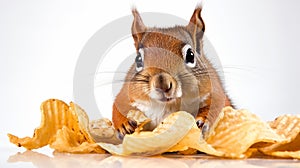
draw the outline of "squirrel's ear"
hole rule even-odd
[[[205,25],[203,20],[201,16],[202,6],[201,7],[200,5],[196,7],[188,25],[187,26],[188,31],[192,34],[194,44],[196,47],[197,52],[201,53],[200,52],[200,41],[202,38],[204,34],[205,29]]]
[[[138,50],[138,47],[142,37],[146,30],[146,27],[143,22],[141,18],[139,13],[138,12],[135,8],[132,9],[132,13],[134,17],[134,19],[132,25],[131,32],[132,30],[132,36],[134,40],[136,49]]]

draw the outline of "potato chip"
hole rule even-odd
[[[93,143],[86,141],[83,139],[83,135],[79,132],[76,132],[65,126],[63,126],[63,128],[57,131],[57,132],[53,140],[50,144],[50,147],[54,149],[58,152],[78,153],[105,153],[104,150],[95,143]]]
[[[277,142],[283,141],[283,139],[274,132],[267,124],[263,122],[256,116],[244,110],[235,110],[229,107],[223,109],[208,135],[206,142],[203,138],[202,131],[195,126],[191,129],[189,133],[175,146],[168,150],[170,152],[187,150],[188,148],[192,148],[211,155],[224,157],[237,158],[243,158],[248,157],[254,152],[258,150],[249,147],[253,145],[265,146]]]
[[[181,154],[192,154],[193,150],[191,153],[187,153],[186,149],[187,150],[192,149],[196,149],[199,151],[216,156],[223,156],[224,154],[224,152],[215,150],[212,146],[207,143],[203,138],[202,132],[194,123],[194,125],[184,138],[180,141],[174,146],[167,151],[169,152],[186,151]]]
[[[195,120],[193,116],[188,113],[184,112],[177,112],[173,113],[163,120],[161,124],[151,132],[147,131],[141,132],[136,132],[130,135],[125,135],[123,143],[119,145],[115,145],[103,143],[99,143],[100,146],[111,153],[119,155],[153,155],[160,154],[166,151],[178,142],[187,134],[194,124]]]
[[[296,116],[288,115],[282,115],[284,116],[277,117],[274,121],[270,122],[269,123],[270,127],[275,130],[276,133],[282,136],[287,139],[287,142],[290,142],[298,136],[300,131],[300,115],[294,115]]]
[[[69,125],[66,126],[76,133],[82,134],[83,138],[82,136],[83,139],[81,139],[82,142],[87,141],[85,142],[93,143],[95,142],[93,138],[91,136],[89,132],[89,119],[87,115],[83,109],[77,105],[72,102],[70,102],[70,106],[69,110],[72,114],[72,120],[69,119]]]
[[[207,142],[209,144],[218,151],[224,152],[224,157],[237,158],[242,158],[249,157],[244,153],[251,154],[248,150],[251,146],[257,143],[262,143],[266,146],[274,143],[281,142],[284,140],[281,136],[277,135],[274,130],[271,129],[269,125],[262,121],[255,115],[245,110],[235,110],[230,107],[225,107],[222,111],[223,114],[214,125],[214,129],[210,131],[208,135]]]
[[[49,99],[41,104],[40,108],[41,110],[41,124],[39,127],[35,129],[34,134],[32,138],[29,137],[19,138],[13,135],[9,134],[8,134],[10,141],[20,147],[22,146],[29,150],[39,148],[49,144],[50,139],[55,135],[57,130],[62,128],[63,125],[67,125],[68,120],[65,120],[68,118],[72,115],[67,104],[62,101],[54,99]]]
[[[86,113],[77,105],[71,102],[69,106],[62,101],[55,99],[49,99],[42,103],[41,108],[42,118],[40,126],[35,130],[32,138],[28,137],[22,138],[9,134],[8,134],[10,141],[20,147],[22,146],[29,150],[39,148],[49,144],[53,148],[65,152],[70,152],[91,151],[101,153],[105,153],[105,151],[96,145],[93,139],[88,132],[88,127],[89,121]],[[63,148],[63,146],[68,146],[73,148]]]
[[[284,115],[277,118],[273,121],[268,124],[273,128],[276,133],[284,137],[286,139],[283,142],[274,144],[270,146],[262,148],[259,150],[265,154],[273,156],[289,158],[295,158],[300,159],[300,115],[294,116],[288,115]]]

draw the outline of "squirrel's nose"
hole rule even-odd
[[[155,90],[162,92],[168,93],[173,87],[174,84],[173,79],[171,76],[165,73],[163,73],[156,75],[154,78],[153,87],[154,85]]]

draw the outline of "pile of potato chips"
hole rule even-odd
[[[55,150],[59,152],[78,153],[104,153],[108,152],[112,154],[125,156],[132,155],[137,155],[148,156],[161,154],[167,152],[175,152],[179,154],[195,154],[199,151],[214,156],[230,158],[242,158],[271,156],[300,159],[300,115],[286,115],[278,117],[274,121],[267,123],[262,121],[255,115],[245,110],[235,110],[230,107],[225,107],[220,114],[209,133],[203,138],[202,132],[196,125],[195,118],[188,113],[183,111],[173,113],[169,116],[156,128],[152,131],[142,131],[142,126],[150,120],[142,113],[138,111],[132,111],[128,113],[128,117],[137,121],[139,127],[133,134],[127,135],[126,134],[122,142],[117,137],[117,133],[108,119],[102,119],[90,122],[86,113],[77,105],[71,102],[69,106],[62,101],[55,99],[49,99],[42,103],[41,108],[42,118],[40,127],[35,129],[33,137],[20,138],[14,135],[8,134],[10,141],[20,147],[22,146],[29,150],[39,148],[48,145]]]
[[[42,103],[41,108],[42,118],[40,127],[35,129],[34,134],[32,138],[28,137],[20,138],[10,134],[8,134],[10,141],[20,147],[22,146],[29,150],[39,148],[48,145],[52,148],[59,152],[82,153],[88,153],[92,152],[101,153],[106,153],[103,149],[96,144],[94,140],[89,133],[88,128],[89,124],[89,120],[85,112],[77,105],[71,102],[70,106],[62,101],[55,99],[49,99]]]

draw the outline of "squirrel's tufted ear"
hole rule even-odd
[[[134,17],[134,19],[132,25],[131,32],[132,30],[132,36],[134,40],[136,49],[138,50],[139,44],[142,38],[142,37],[146,30],[146,27],[143,22],[140,15],[136,9],[134,8],[132,9],[132,13]]]
[[[188,25],[187,24],[187,28],[191,34],[193,38],[194,45],[196,46],[196,50],[199,54],[200,52],[200,42],[204,34],[205,29],[205,25],[203,20],[201,16],[202,6],[200,5],[198,5],[194,11],[193,15],[192,16]]]

